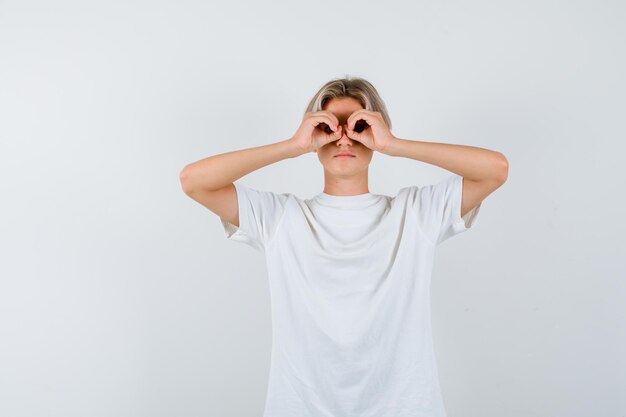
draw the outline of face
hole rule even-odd
[[[328,143],[317,150],[317,154],[320,161],[324,167],[326,173],[341,177],[349,177],[355,174],[362,174],[364,170],[366,173],[374,151],[357,141],[349,138],[346,134],[347,119],[355,111],[363,108],[357,100],[350,97],[332,98],[325,106],[324,110],[331,112],[337,117],[339,124],[343,126],[342,131],[342,137],[336,141]],[[354,157],[338,157],[334,155],[344,151],[354,154]]]

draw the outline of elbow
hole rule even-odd
[[[505,183],[507,181],[508,177],[508,159],[504,156],[505,155],[500,153],[500,162],[499,173],[498,178],[501,183]]]
[[[190,178],[191,177],[190,173],[190,169],[189,165],[187,165],[180,171],[179,176],[179,180],[183,191],[186,195],[190,195],[192,192],[192,190]]]

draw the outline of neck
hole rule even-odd
[[[325,179],[323,192],[329,195],[346,196],[367,194],[369,193],[368,180],[368,171],[366,170],[361,174],[343,177],[330,174],[325,171]]]

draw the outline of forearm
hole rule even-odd
[[[186,193],[196,189],[216,190],[225,186],[253,171],[282,160],[300,155],[290,140],[284,140],[275,143],[256,147],[233,151],[208,157],[196,162],[191,163],[184,167],[180,174],[180,180]]]
[[[389,155],[409,158],[441,167],[464,177],[475,181],[488,180],[506,180],[508,173],[508,161],[502,153],[482,148],[471,146],[442,143],[417,141],[395,138],[388,146],[384,153]]]

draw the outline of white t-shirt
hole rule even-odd
[[[281,194],[257,190],[235,181],[239,208],[239,227],[220,219],[228,239],[246,243],[265,254],[270,290],[272,321],[272,340],[271,363],[264,417],[445,417],[446,413],[441,395],[431,332],[430,299],[431,273],[436,246],[449,238],[470,228],[480,209],[480,204],[461,218],[462,177],[454,174],[436,184],[422,187],[412,186],[400,189],[395,197],[368,193],[351,196],[334,196],[322,192],[310,199],[301,199],[290,193]]]

